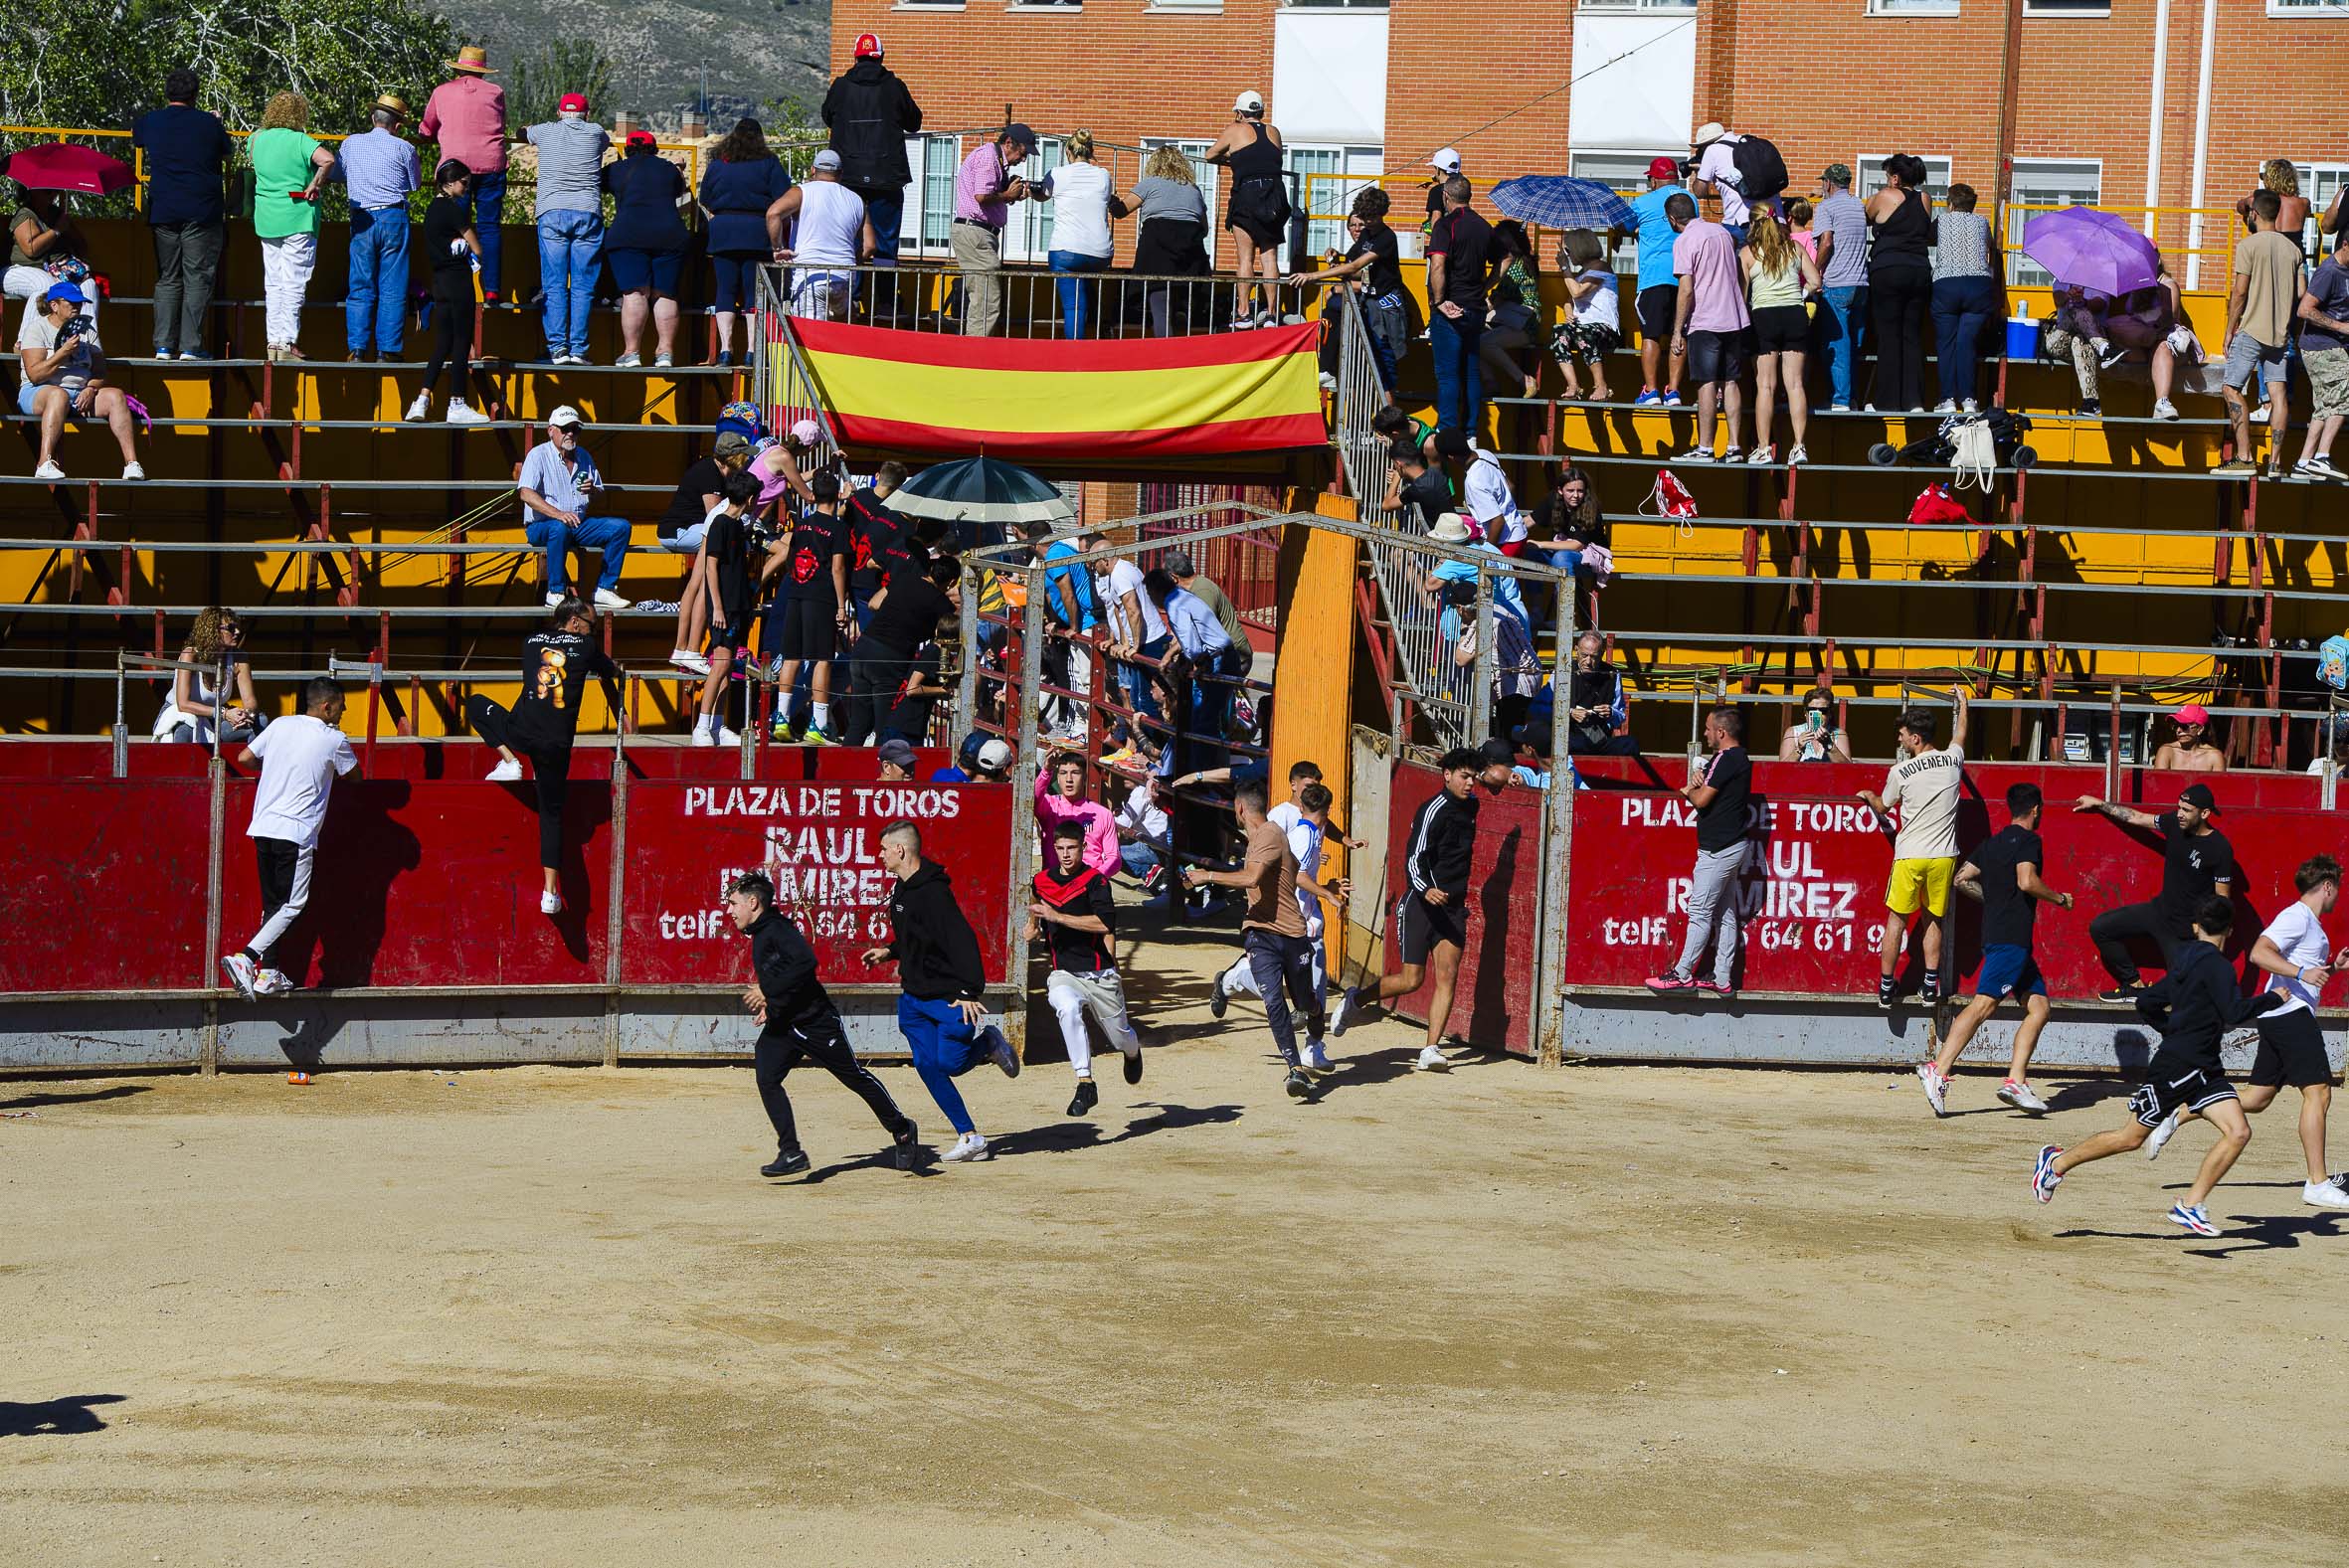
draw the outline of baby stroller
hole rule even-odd
[[[2027,470],[2036,463],[2036,451],[2023,441],[2032,424],[2029,417],[1995,407],[1977,415],[1953,415],[1942,418],[1933,436],[1898,446],[1883,441],[1872,446],[1868,456],[1877,465],[1954,466],[1962,479],[1971,474],[1986,488],[1989,474],[2001,468]]]

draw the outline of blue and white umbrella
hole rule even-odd
[[[1501,212],[1524,223],[1561,230],[1603,231],[1611,228],[1629,231],[1638,227],[1629,203],[1602,182],[1572,177],[1528,175],[1506,179],[1491,189],[1490,199]]]

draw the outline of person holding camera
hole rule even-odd
[[[1784,731],[1778,753],[1780,762],[1823,762],[1850,763],[1852,759],[1848,732],[1833,720],[1833,696],[1826,689],[1816,689],[1805,696],[1803,717]]]
[[[40,422],[39,454],[34,477],[57,482],[67,477],[56,459],[57,441],[69,413],[81,423],[102,419],[116,437],[123,458],[122,479],[143,480],[146,475],[135,453],[132,419],[123,392],[105,382],[106,359],[96,344],[92,319],[81,313],[87,297],[79,283],[62,280],[51,285],[34,308],[27,309],[17,343],[22,375],[16,399],[21,413]]]

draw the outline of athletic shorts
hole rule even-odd
[[[1746,368],[1745,332],[1691,331],[1687,333],[1687,365],[1694,383],[1700,385],[1735,382],[1740,379]]]
[[[1676,282],[1642,288],[1637,294],[1636,307],[1643,340],[1668,345],[1673,335],[1679,289]]]
[[[1914,914],[1921,904],[1934,917],[1945,916],[1949,907],[1949,896],[1956,862],[1953,857],[1895,859],[1886,897],[1887,907],[1891,912],[1904,916]]]
[[[2010,996],[2048,995],[2047,985],[2030,947],[2019,945],[1997,945],[1985,950],[1973,990],[1974,996],[2002,1000]]]
[[[715,625],[710,630],[709,646],[714,651],[721,648],[737,652],[750,646],[752,624],[747,615],[739,622]]]
[[[1802,304],[1757,307],[1751,313],[1759,353],[1806,352],[1809,346],[1810,316]]]
[[[2148,1079],[2130,1095],[2128,1107],[2138,1124],[2154,1130],[2181,1107],[2198,1113],[2217,1103],[2240,1098],[2234,1085],[2216,1074],[2178,1062],[2157,1052],[2148,1067]]]
[[[2262,1015],[2258,1021],[2259,1045],[2248,1081],[2255,1086],[2303,1088],[2321,1083],[2329,1085],[2332,1075],[2320,1025],[2314,1013],[2303,1005],[2290,1010]]]
[[[829,600],[789,599],[783,602],[776,649],[770,650],[770,655],[796,661],[830,661],[837,651],[836,606]]]
[[[1439,906],[1429,904],[1416,892],[1404,894],[1398,902],[1396,920],[1401,961],[1410,964],[1425,963],[1438,943],[1448,943],[1458,948],[1465,949],[1465,912],[1456,901]]]

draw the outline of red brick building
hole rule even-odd
[[[1314,183],[1315,249],[1333,240],[1350,182],[1377,175],[1418,178],[1434,148],[1457,146],[1479,187],[1512,173],[1570,171],[1625,181],[1656,152],[1686,153],[1690,128],[1710,118],[1776,140],[1803,190],[1829,160],[1851,163],[1869,185],[1877,159],[1897,150],[1925,157],[1937,184],[1964,180],[1990,200],[2010,156],[2015,202],[2182,209],[2158,221],[2164,249],[2186,250],[2193,207],[2224,208],[2253,187],[2263,158],[2291,157],[2319,208],[2349,175],[2349,133],[2320,105],[2349,65],[2349,4],[2342,0],[1524,0],[1499,8],[1443,0],[1278,4],[1273,0],[1095,0],[1043,5],[991,0],[833,0],[832,68],[844,69],[857,34],[876,32],[939,135],[923,137],[907,212],[907,248],[942,255],[959,133],[1001,123],[1007,110],[1051,139],[1079,127],[1122,147],[1212,140],[1241,89],[1262,91],[1292,150],[1291,170],[1346,176]],[[1039,209],[1010,237],[1015,254],[1043,251],[1047,216]],[[1135,151],[1107,155],[1122,185],[1137,171]],[[2216,256],[2226,239],[2214,229],[2203,243]]]

